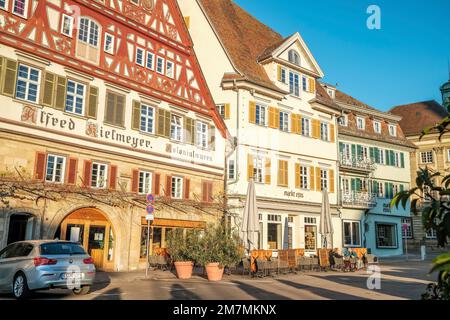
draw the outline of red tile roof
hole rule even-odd
[[[433,100],[431,101],[427,101],[403,105],[397,106],[391,109],[391,113],[402,117],[400,124],[406,136],[416,135],[420,134],[424,128],[433,126],[449,115],[443,106]]]
[[[229,56],[234,65],[244,78],[259,85],[278,91],[283,91],[274,84],[269,78],[263,66],[258,63],[258,59],[262,54],[275,45],[282,43],[284,39],[280,34],[261,22],[230,0],[198,0],[198,1],[211,23]]]

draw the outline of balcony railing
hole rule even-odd
[[[340,156],[340,166],[344,168],[354,169],[358,170],[369,171],[373,171],[377,168],[375,164],[371,159],[362,157],[356,157],[352,156],[348,157],[347,155],[341,153]]]
[[[344,207],[367,208],[375,208],[377,204],[377,196],[378,195],[363,191],[361,192],[355,192],[351,191],[353,192],[345,193],[346,192],[341,193],[341,198],[342,204]]]

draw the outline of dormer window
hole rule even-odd
[[[300,57],[298,53],[294,50],[290,50],[288,54],[289,56],[288,58],[290,63],[294,64],[298,66],[300,66]]]
[[[343,115],[338,118],[338,124],[341,126],[345,126],[345,128],[348,124],[348,117],[347,115]]]
[[[378,134],[381,134],[381,123],[378,121],[374,121],[373,124],[374,128],[374,132]]]
[[[396,137],[397,135],[397,129],[396,125],[391,125],[393,124],[389,125],[389,132],[391,136]]]
[[[357,123],[357,128],[360,130],[365,130],[365,119],[362,117],[357,117],[356,121]]]

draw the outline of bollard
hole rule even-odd
[[[424,261],[426,257],[426,247],[425,245],[421,245],[421,260]]]

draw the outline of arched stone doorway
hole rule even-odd
[[[95,265],[97,269],[110,271],[114,270],[115,250],[115,234],[114,229],[111,223],[104,213],[100,210],[95,208],[84,208],[75,211],[64,219],[59,228],[60,232],[59,239],[77,242],[82,244],[85,249],[92,257]]]
[[[34,232],[34,226],[35,220],[33,215],[28,213],[22,212],[18,212],[16,213],[12,213],[9,217],[7,239],[7,243],[5,244],[10,244],[15,242],[27,240],[32,240]]]

